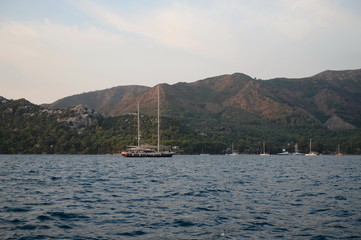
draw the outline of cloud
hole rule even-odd
[[[198,5],[188,1],[171,1],[166,4],[156,8],[135,10],[131,12],[125,12],[119,9],[113,10],[104,5],[95,4],[91,2],[84,2],[83,8],[91,15],[101,21],[114,27],[121,33],[133,34],[137,36],[156,41],[173,48],[200,54],[206,57],[227,61],[227,59],[239,59],[241,55],[251,56],[256,54],[260,57],[273,52],[263,48],[264,44],[270,48],[283,48],[287,46],[291,48],[295,45],[310,49],[320,47],[319,42],[326,41],[325,37],[337,37],[340,32],[347,34],[350,28],[359,33],[360,17],[339,6],[338,2],[319,0],[300,0],[289,1],[281,0],[269,2],[270,1],[237,1],[229,0],[223,1],[215,0],[202,2]],[[266,51],[260,54],[259,48]]]
[[[57,24],[53,24],[46,20],[39,22],[20,22],[10,21],[2,22],[0,26],[0,37],[1,41],[0,48],[0,61],[2,66],[7,65],[6,69],[12,69],[12,71],[1,69],[3,90],[8,90],[5,92],[17,91],[22,93],[24,97],[34,94],[28,90],[39,91],[38,99],[42,95],[44,100],[61,92],[72,93],[86,89],[90,89],[83,80],[90,80],[89,84],[96,85],[94,75],[100,80],[103,73],[96,70],[95,66],[103,64],[101,59],[108,57],[112,48],[122,45],[122,41],[117,36],[107,33],[95,28],[91,28],[79,30],[76,26],[68,26]],[[12,86],[16,83],[16,89],[10,87],[6,89],[7,86]],[[55,89],[62,90],[55,93]],[[100,69],[105,70],[101,66]]]
[[[357,8],[350,9],[349,5],[342,1],[308,0],[279,0],[271,1],[257,0],[251,1],[237,0],[187,1],[153,1],[142,6],[136,1],[117,2],[101,1],[84,1],[70,2],[66,7],[74,7],[77,14],[84,14],[77,23],[78,18],[61,22],[58,15],[56,21],[50,17],[35,19],[14,20],[2,17],[0,21],[0,72],[2,89],[10,96],[18,96],[34,99],[37,103],[49,102],[71,94],[121,85],[136,84],[152,86],[159,83],[174,83],[180,81],[193,81],[203,78],[227,73],[242,72],[258,78],[289,77],[300,77],[314,74],[327,69],[340,69],[359,68],[361,64],[361,15]]]
[[[131,34],[135,36],[163,44],[167,47],[174,48],[186,51],[206,53],[214,51],[213,46],[226,41],[230,43],[232,38],[230,31],[226,26],[227,24],[219,22],[219,20],[212,17],[213,12],[206,9],[185,3],[173,2],[155,9],[141,10],[135,14],[132,12],[115,11],[103,5],[98,5],[91,2],[86,2],[82,7],[84,11],[100,21],[110,25],[117,29],[120,34]]]
[[[0,66],[2,94],[9,98],[15,98],[24,97],[37,103],[52,102],[62,97],[83,92],[123,85],[135,84],[152,86],[164,82],[173,83],[190,79],[192,81],[198,79],[191,77],[195,72],[199,71],[203,72],[209,63],[206,58],[199,62],[189,53],[183,53],[160,45],[144,39],[131,36],[124,36],[94,27],[80,28],[76,25],[70,26],[52,23],[48,18],[38,22],[22,22],[12,21],[0,22]]]

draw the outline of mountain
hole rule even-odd
[[[103,116],[88,107],[81,105],[77,105],[70,108],[53,110],[33,104],[24,99],[14,100],[10,100],[0,97],[0,154],[38,154],[42,153],[55,154],[74,154],[78,153],[87,154],[94,154],[117,153],[125,149],[127,145],[134,144],[136,133],[136,121],[137,117],[133,114],[128,114],[116,117],[111,117]],[[202,141],[202,137],[183,126],[181,128],[178,122],[170,119],[161,118],[165,127],[162,128],[162,141],[163,145],[172,144],[181,144],[182,148],[190,153],[194,151],[193,147]],[[142,141],[151,144],[156,145],[156,122],[150,117],[142,115],[141,118],[143,124],[149,127],[142,129]],[[192,144],[189,144],[189,139],[192,139]],[[220,151],[219,147],[213,151]],[[171,139],[177,139],[177,142]]]
[[[125,86],[75,95],[61,99],[52,104],[44,106],[35,105],[24,99],[10,100],[0,97],[0,153],[81,153],[85,154],[116,153],[135,143],[137,125],[136,104],[140,102],[142,142],[154,145],[156,141],[157,88],[159,87],[161,99],[161,128],[162,144],[174,149],[181,149],[184,153],[195,154],[205,152],[213,154],[221,154],[232,145],[236,150],[243,153],[260,153],[265,140],[269,153],[277,153],[284,149],[291,152],[296,142],[301,152],[307,152],[309,139],[312,138],[312,149],[324,154],[332,154],[340,143],[342,152],[349,154],[361,154],[361,69],[349,71],[326,71],[311,77],[294,79],[280,78],[268,80],[256,80],[244,74],[238,73],[208,78],[191,83],[161,84],[155,87],[133,86]]]
[[[361,69],[357,70],[335,71],[326,71],[310,77],[294,79],[280,78],[265,80],[256,80],[244,74],[238,73],[213,77],[191,83],[178,83],[173,85],[163,84],[159,85],[161,93],[162,113],[167,116],[199,123],[198,119],[217,119],[217,122],[236,123],[257,121],[261,119],[268,121],[281,121],[291,124],[299,124],[303,125],[316,124],[327,127],[332,130],[347,130],[361,127]],[[71,96],[59,100],[47,106],[53,108],[64,108],[79,104],[83,104],[93,108],[98,112],[112,116],[118,116],[130,112],[136,111],[136,102],[140,102],[141,111],[147,114],[155,114],[157,93],[155,87],[151,88],[142,86],[122,86],[114,88]]]
[[[130,86],[121,86],[103,90],[84,93],[71,96],[60,99],[53,103],[49,104],[43,104],[42,106],[49,108],[58,108],[62,109],[70,107],[76,105],[85,105],[101,113],[111,115],[117,115],[112,113],[116,109],[122,109],[121,103],[125,100],[132,97],[142,93],[150,87],[132,85]]]

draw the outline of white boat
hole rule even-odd
[[[287,151],[285,150],[287,149],[282,149],[282,152],[281,153],[277,153],[277,155],[289,155],[291,154]]]
[[[232,156],[236,156],[240,154],[234,149],[233,142],[232,144],[232,150],[230,155]]]
[[[305,156],[316,156],[319,154],[317,152],[313,152],[312,149],[312,139],[310,139],[309,144],[309,153],[306,153]]]
[[[304,155],[304,153],[300,153],[298,150],[298,145],[297,142],[294,146],[295,150],[295,152],[291,154],[294,155],[298,155],[296,156],[303,155]]]
[[[156,147],[157,151],[151,148],[156,148],[149,146],[145,147],[140,145],[140,127],[139,102],[137,105],[138,127],[137,125],[138,134],[137,138],[138,142],[138,146],[129,146],[127,150],[122,152],[121,155],[125,157],[172,157],[175,153],[171,151],[160,151],[160,104],[159,89],[159,85],[157,89],[158,91],[158,120],[157,118],[158,126],[158,134],[157,132],[158,138],[158,143]]]
[[[342,156],[345,155],[340,152],[340,145],[338,145],[337,151],[335,155],[338,156]]]
[[[260,152],[260,156],[270,156],[268,155],[270,154],[266,153],[265,146],[265,142],[263,142],[263,149],[261,154]]]

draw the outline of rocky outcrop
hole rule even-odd
[[[67,122],[71,128],[78,131],[78,133],[82,133],[83,131],[91,126],[93,120],[101,118],[101,115],[96,112],[88,107],[83,105],[76,105],[69,109],[68,109],[66,115],[62,112],[60,112],[60,116],[58,117],[57,121],[62,122]],[[59,113],[59,110],[56,112]]]
[[[343,130],[347,130],[354,129],[357,127],[345,121],[341,118],[335,114],[334,114],[325,122],[325,126],[329,129],[333,131]]]

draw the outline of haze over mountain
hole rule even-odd
[[[209,117],[216,117],[227,122],[249,122],[257,119],[289,121],[304,124],[311,122],[325,126],[332,130],[352,129],[361,126],[361,69],[356,70],[336,71],[325,71],[310,77],[296,79],[280,78],[265,80],[258,80],[244,74],[238,73],[213,77],[191,83],[185,83],[181,82],[173,85],[160,84],[162,115],[187,119],[199,118],[203,115]],[[155,114],[157,94],[156,86],[152,88],[143,86],[120,86],[114,88],[80,94],[63,98],[51,104],[43,105],[52,108],[67,108],[75,105],[82,104],[94,109],[100,113],[115,116],[136,111],[136,103],[140,102],[141,112],[148,114]]]

